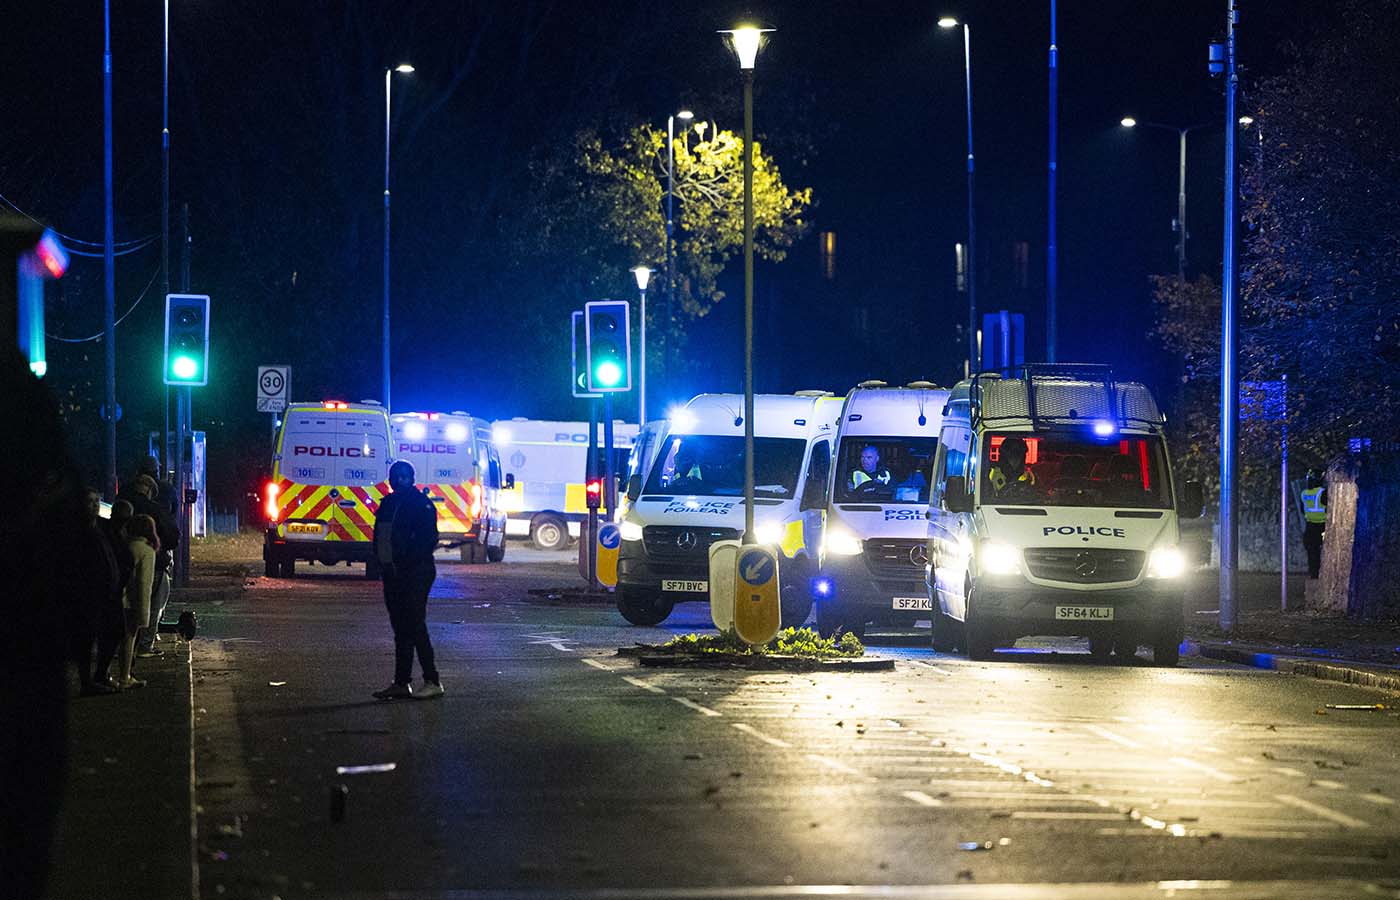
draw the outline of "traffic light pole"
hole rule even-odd
[[[617,495],[613,464],[614,433],[613,428],[613,396],[610,392],[604,398],[604,477],[602,499],[605,506],[607,518],[610,522],[615,517],[616,509]]]
[[[587,559],[587,574],[590,593],[599,590],[595,549],[597,545],[597,508],[588,497],[587,487],[597,478],[597,440],[599,403],[593,399],[589,404],[590,413],[588,451],[585,469],[585,494],[587,510],[585,533],[581,537],[586,542],[583,549]]]
[[[180,532],[180,541],[174,554],[174,570],[173,587],[185,587],[188,583],[189,547],[189,514],[186,499],[186,440],[191,389],[187,386],[179,386],[176,391],[176,403],[177,413],[175,451],[175,471],[174,486],[176,494],[178,517],[177,521]]]

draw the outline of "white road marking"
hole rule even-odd
[[[747,723],[732,723],[732,727],[745,733],[749,734],[770,745],[781,748],[790,748],[792,745],[780,739],[766,735]]]
[[[1234,758],[1236,762],[1247,765],[1255,765],[1258,761],[1252,757],[1244,756],[1239,756]]]
[[[1098,821],[1121,820],[1126,819],[1126,814],[1120,813],[1081,812],[1069,811],[1033,811],[1019,810],[1011,812],[1011,818],[1016,819],[1039,820],[1093,820]]]
[[[585,664],[600,670],[609,672],[613,669],[595,658],[585,658],[581,661]]]
[[[1341,790],[1346,788],[1345,784],[1336,781],[1324,779],[1312,780],[1312,784],[1316,786],[1331,790]]]
[[[1099,736],[1124,746],[1134,749],[1141,749],[1144,745],[1100,726],[1089,724],[1082,726],[1088,731]]]
[[[931,796],[921,791],[913,790],[902,792],[902,796],[907,798],[919,805],[927,807],[939,807],[943,805],[942,801]]]
[[[1321,818],[1327,819],[1349,828],[1366,828],[1370,827],[1368,822],[1351,817],[1321,805],[1315,804],[1292,795],[1278,794],[1274,798],[1290,806],[1309,812]]]
[[[954,674],[953,672],[939,667],[929,663],[918,660],[910,660],[909,662],[914,665],[929,669],[941,675],[950,676]]]
[[[1289,767],[1275,767],[1271,770],[1276,773],[1290,777],[1307,777],[1305,772]]]
[[[526,641],[526,645],[548,645],[561,652],[575,652],[570,648],[564,646],[564,639],[559,637],[564,632],[544,632],[546,633],[527,634],[523,636],[534,639]]]
[[[658,694],[666,694],[665,690],[635,677],[631,676],[622,676],[622,680],[646,691]]]
[[[671,697],[675,702],[708,716],[717,717],[722,716],[721,712],[715,710],[701,705],[684,697]]]
[[[1360,795],[1362,799],[1377,805],[1394,805],[1396,801],[1387,796],[1374,793],[1365,793]]]
[[[1171,757],[1170,761],[1180,766],[1194,770],[1220,781],[1231,783],[1236,783],[1242,780],[1237,777],[1189,759],[1182,757]]]
[[[874,783],[877,779],[865,775],[858,770],[834,759],[824,756],[816,754],[808,754],[807,758],[812,761],[825,766],[841,773],[860,778],[865,781]]]

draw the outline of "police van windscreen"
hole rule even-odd
[[[834,494],[836,503],[916,504],[928,502],[930,471],[937,448],[937,439],[929,437],[885,437],[860,436],[843,438],[838,449],[838,470]]]
[[[284,422],[281,448],[280,475],[295,483],[315,485],[373,485],[386,481],[389,460],[387,431],[382,417],[345,412],[292,411]]]
[[[987,434],[984,439],[980,464],[981,498],[983,504],[1167,509],[1172,507],[1165,453],[1161,440],[1154,436],[1113,436],[1102,438],[1085,433],[1044,432],[1035,434],[1023,433]]]
[[[718,496],[743,496],[745,479],[744,438],[736,436],[691,435],[673,435],[666,440],[659,452],[644,489],[644,493]],[[755,497],[781,499],[794,498],[807,442],[801,439],[755,437],[754,445]]]

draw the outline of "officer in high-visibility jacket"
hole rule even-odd
[[[1308,559],[1308,577],[1314,580],[1319,577],[1328,498],[1326,488],[1316,470],[1308,470],[1306,487],[1301,493],[1305,521],[1303,539]]]

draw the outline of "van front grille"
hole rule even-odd
[[[1025,561],[1031,576],[1047,580],[1079,584],[1097,584],[1134,581],[1143,568],[1145,556],[1144,551],[1070,547],[1066,548],[1030,548],[1025,551]]]
[[[645,526],[643,530],[643,543],[647,555],[655,559],[679,561],[707,561],[710,546],[717,541],[738,539],[737,529],[694,526]]]

